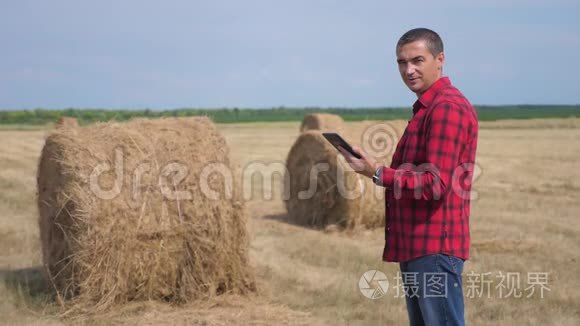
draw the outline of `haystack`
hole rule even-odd
[[[358,142],[359,146],[368,154],[384,164],[385,166],[389,166],[397,145],[405,130],[408,122],[404,120],[391,120],[387,121],[363,121],[349,124],[345,134],[353,139],[353,141]]]
[[[56,123],[55,126],[56,128],[69,127],[74,128],[79,126],[77,119],[73,117],[60,117]]]
[[[340,116],[332,114],[322,113],[313,113],[305,116],[303,120],[300,128],[300,132],[304,132],[309,130],[332,131],[342,131],[344,128],[344,121]]]
[[[286,163],[289,175],[286,179],[290,183],[285,194],[285,202],[290,221],[302,225],[321,227],[336,225],[342,228],[355,228],[360,226],[370,228],[384,225],[385,215],[384,189],[374,185],[370,179],[359,175],[352,171],[337,150],[317,131],[307,131],[299,136],[289,152]],[[354,139],[346,137],[347,141],[353,144],[359,144]]]
[[[103,123],[85,127],[79,133],[66,128],[55,130],[47,139],[43,149],[38,171],[38,193],[39,221],[44,263],[49,277],[62,297],[75,297],[75,302],[86,303],[94,309],[103,309],[129,300],[158,299],[180,302],[214,296],[225,292],[243,294],[255,290],[253,275],[248,265],[248,242],[245,213],[238,184],[229,182],[228,171],[232,172],[226,142],[209,119],[204,118],[152,120],[138,119],[123,123]]]

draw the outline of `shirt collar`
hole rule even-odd
[[[451,84],[448,77],[441,77],[426,90],[413,105],[413,114],[415,114],[421,109],[430,106],[433,100],[440,89]]]

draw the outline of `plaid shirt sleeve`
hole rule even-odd
[[[478,128],[476,111],[458,89],[452,86],[448,78],[441,78],[413,104],[413,116],[397,145],[390,167],[383,168],[381,181],[386,188],[385,194],[387,210],[385,230],[385,247],[382,260],[389,261],[408,261],[414,258],[435,253],[442,253],[468,260],[470,237],[469,226],[471,186],[477,141]]]
[[[438,200],[449,191],[452,184],[452,177],[454,170],[459,164],[459,156],[467,137],[465,130],[465,111],[452,102],[444,101],[434,106],[427,114],[425,118],[426,138],[426,153],[425,162],[417,166],[408,163],[400,165],[397,169],[389,168],[383,168],[382,180],[383,186],[392,190],[401,198],[412,198],[426,200]]]

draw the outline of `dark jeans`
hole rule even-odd
[[[461,275],[463,271],[464,260],[456,257],[439,254],[420,257],[406,262],[399,263],[404,284],[406,303],[411,326],[424,325],[464,325],[464,306]]]

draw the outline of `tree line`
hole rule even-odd
[[[252,108],[224,108],[210,109],[184,108],[168,110],[161,110],[143,109],[139,110],[119,109],[93,109],[71,108],[57,110],[40,108],[31,110],[0,110],[0,124],[18,124],[39,125],[55,123],[60,117],[74,117],[82,124],[106,121],[123,121],[138,117],[148,117],[152,118],[173,117],[207,116],[217,123],[222,123],[284,121],[301,121],[305,114],[316,112],[322,112],[340,115],[345,121],[380,120],[410,119],[412,112],[409,108],[322,108],[318,107],[298,108],[277,107],[260,109]],[[515,106],[475,106],[480,120],[485,121],[507,119],[549,118],[579,117],[580,105],[519,105]]]

